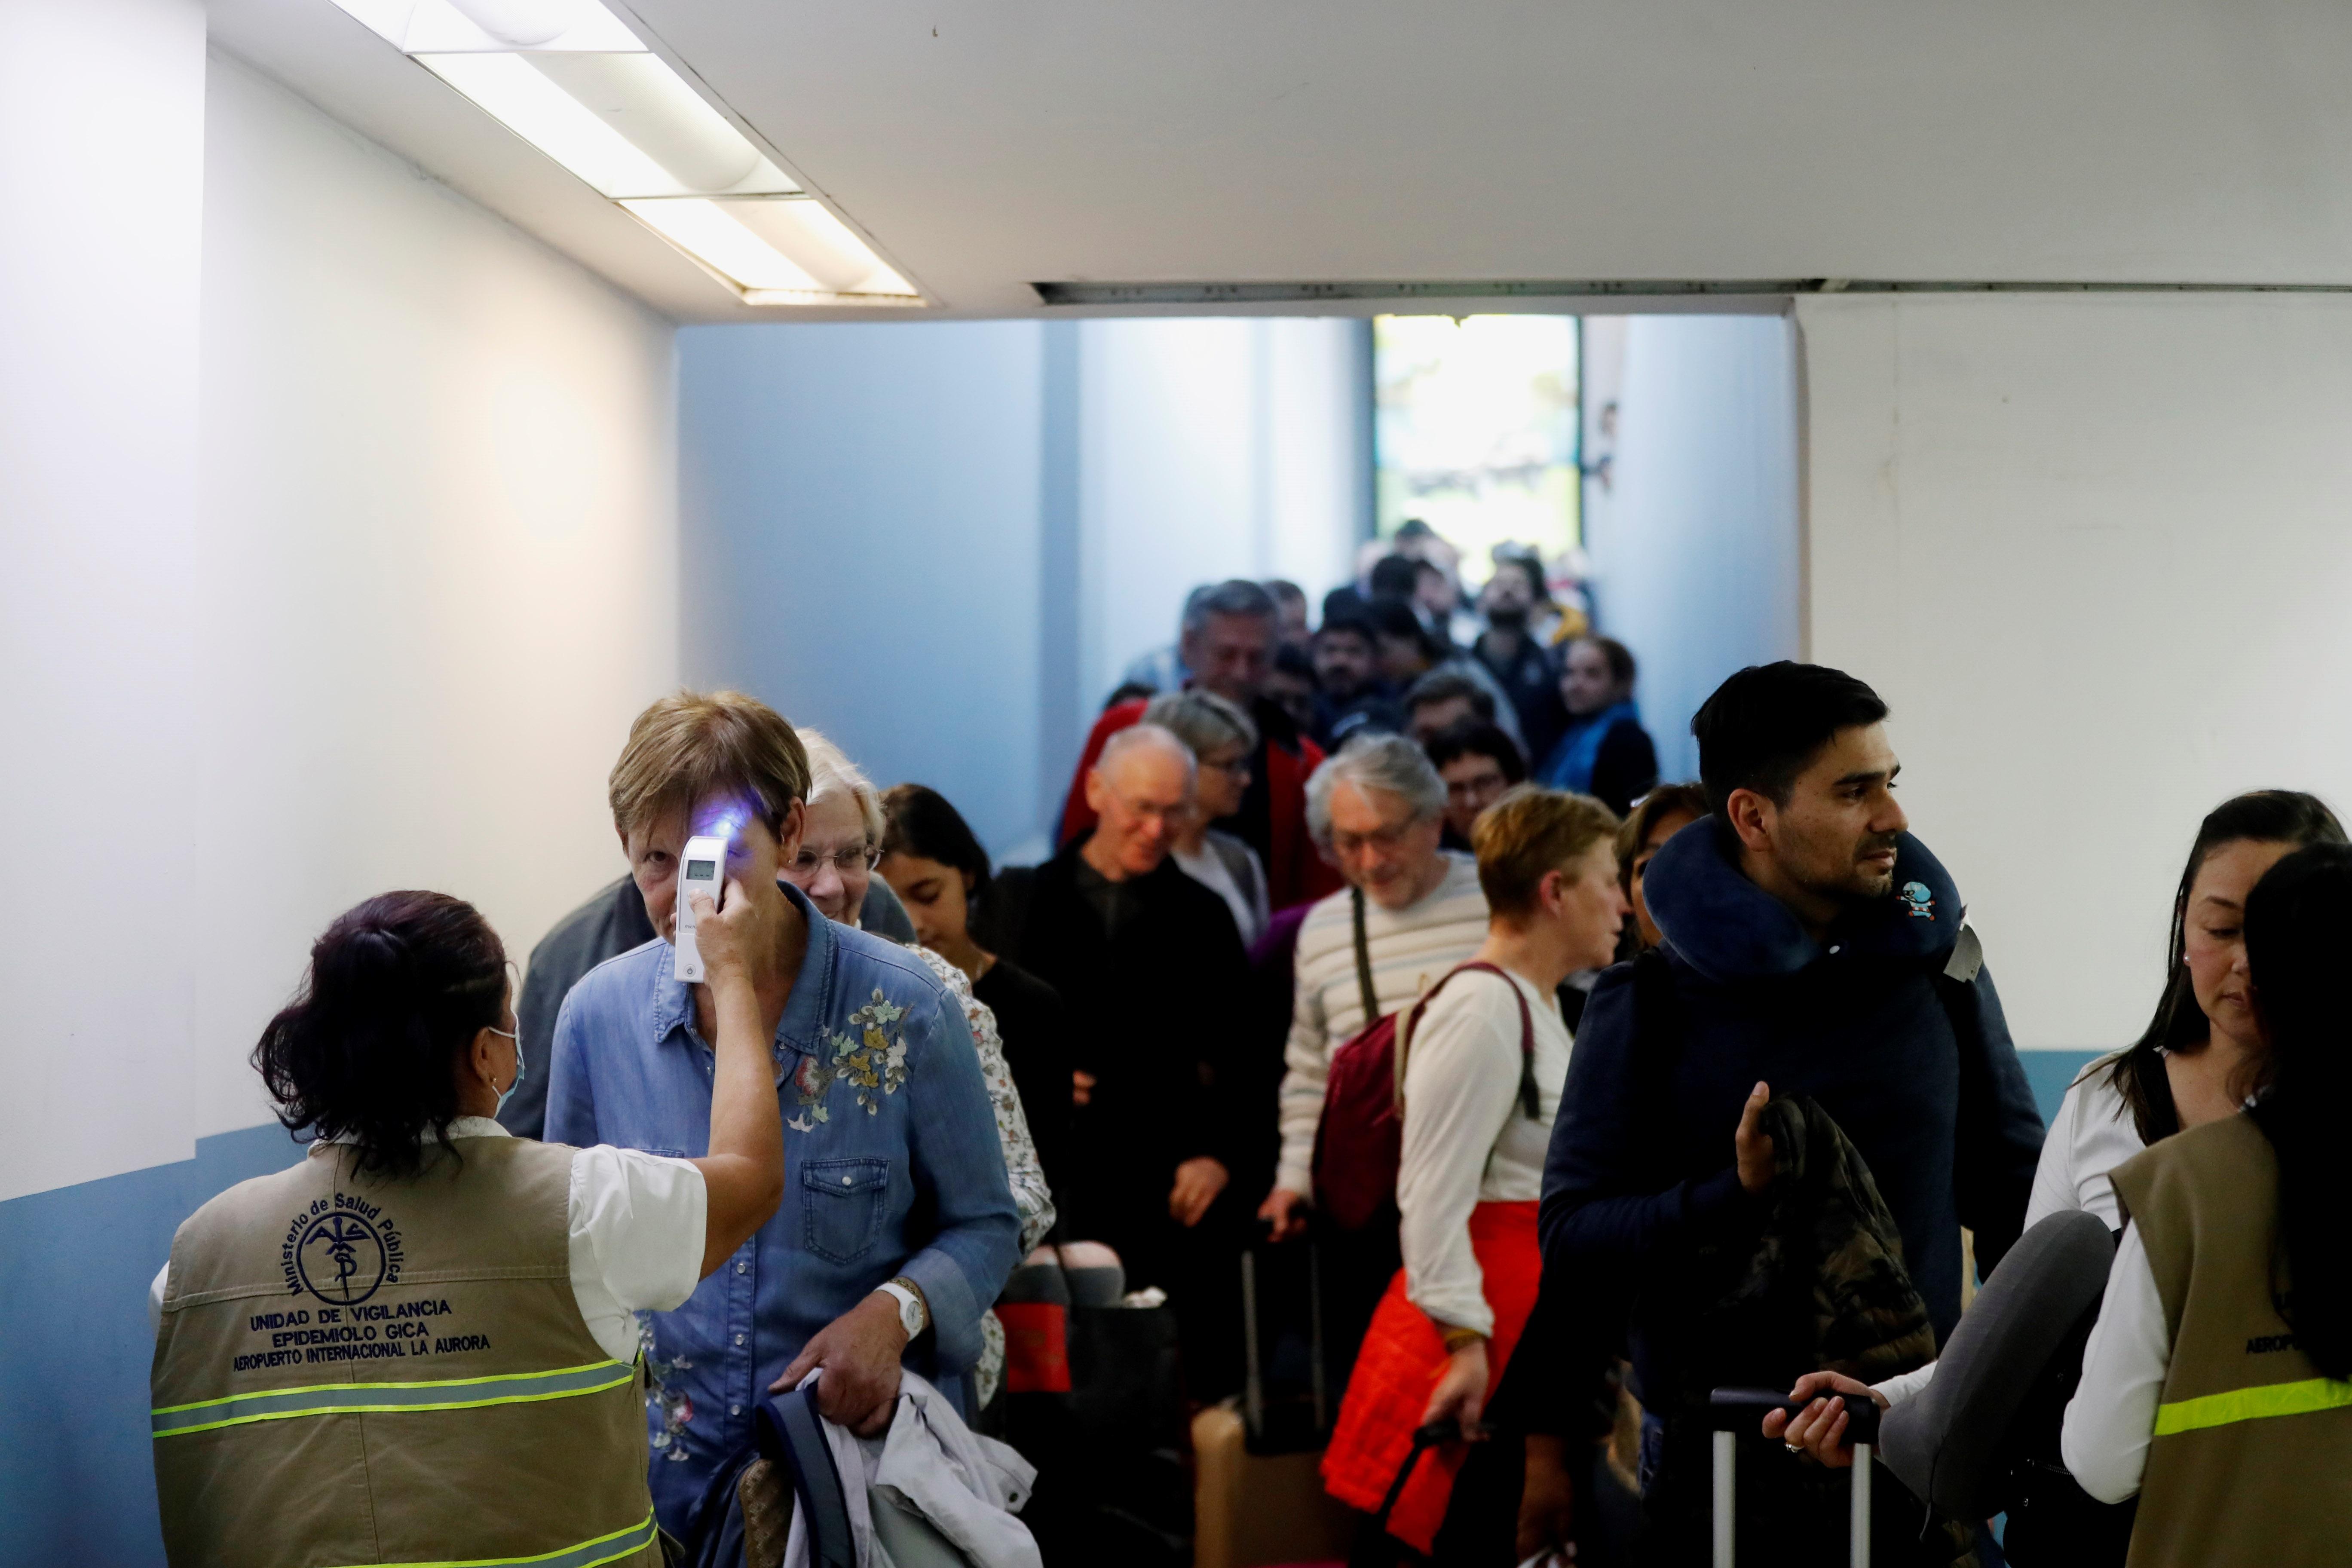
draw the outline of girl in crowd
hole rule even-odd
[[[811,781],[802,849],[782,872],[826,918],[856,928],[880,855],[885,825],[879,795],[870,781],[828,738],[812,728],[798,731],[808,759]],[[993,1011],[977,996],[968,973],[925,945],[911,950],[957,998],[966,1016],[990,1095],[1015,1204],[1021,1217],[1020,1245],[1025,1255],[1054,1226],[1055,1211],[1022,1095],[1010,1067]]]
[[[1415,1008],[1399,1032],[1403,1138],[1398,1188],[1403,1266],[1373,1315],[1321,1470],[1329,1492],[1369,1515],[1381,1508],[1406,1459],[1415,1427],[1452,1419],[1472,1436],[1534,1305],[1542,1264],[1536,1224],[1545,1156],[1572,1044],[1555,994],[1569,973],[1609,963],[1627,908],[1615,874],[1613,815],[1591,798],[1521,785],[1483,814],[1473,826],[1479,878],[1491,914],[1486,942]],[[1449,1511],[1465,1449],[1454,1445],[1425,1456],[1399,1492],[1383,1532],[1366,1526],[1354,1561],[1366,1564],[1453,1557],[1446,1537],[1511,1526],[1517,1508],[1468,1493]],[[1508,1477],[1506,1490],[1516,1500],[1519,1478]]]
[[[2148,1027],[2131,1047],[2091,1063],[2069,1088],[2043,1147],[2025,1220],[2027,1227],[2054,1213],[2076,1210],[2095,1214],[2113,1230],[2124,1224],[2109,1173],[2158,1140],[2233,1115],[2258,1081],[2266,1052],[2248,977],[2244,913],[2252,889],[2272,867],[2304,846],[2346,844],[2346,831],[2326,804],[2302,792],[2261,790],[2227,800],[2202,821],[2176,891],[2166,982]],[[1837,1394],[1872,1394],[1883,1409],[1915,1395],[1936,1373],[1933,1363],[1870,1389],[1851,1379],[1818,1373],[1799,1381],[1794,1397],[1815,1396],[1813,1407],[1779,1432],[1777,1417],[1767,1417],[1767,1436],[1783,1436],[1832,1467],[1852,1463]],[[2020,1563],[2050,1561],[2013,1531],[2009,1548]]]
[[[491,1116],[520,1074],[508,961],[499,939],[470,904],[435,891],[387,892],[345,912],[315,942],[301,994],[272,1019],[252,1056],[286,1126],[312,1131],[308,1159],[215,1196],[181,1226],[152,1290],[154,1463],[167,1555],[176,1563],[374,1561],[387,1540],[409,1558],[584,1561],[661,1568],[651,1499],[636,1310],[676,1309],[776,1211],[785,1178],[782,1126],[752,963],[779,941],[781,895],[735,882],[721,910],[698,900],[697,931],[715,1012],[715,1063],[708,1155],[691,1160],[602,1145],[582,1150],[511,1137]]]
[[[2128,1559],[2135,1568],[2217,1563],[2295,1567],[2341,1562],[2352,1532],[2352,1264],[2344,1219],[2352,1192],[2342,1153],[2342,1109],[2352,1100],[2352,1059],[2342,970],[2352,943],[2352,847],[2334,842],[2298,850],[2266,871],[2245,901],[2242,977],[2264,1042],[2244,1078],[2224,1078],[2225,1094],[2252,1085],[2250,1107],[2184,1131],[2123,1164],[2112,1180],[2130,1215],[2063,1426],[2063,1457],[2085,1490],[2107,1502],[2139,1494]],[[2174,1089],[2184,1119],[2196,1100]]]
[[[1605,637],[1585,637],[1570,644],[1561,662],[1560,693],[1569,714],[1569,725],[1537,773],[1538,781],[1552,787],[1592,795],[1621,815],[1656,784],[1658,770],[1654,746],[1640,722],[1633,696],[1637,673],[1634,658],[1623,644]]]
[[[905,904],[922,946],[967,975],[973,996],[992,1013],[1048,1181],[1056,1179],[1072,1116],[1073,1054],[1061,997],[1046,982],[982,947],[972,932],[971,919],[992,877],[990,858],[965,821],[946,798],[924,785],[901,783],[880,800],[884,819],[878,871]]]
[[[1209,691],[1195,689],[1163,694],[1151,700],[1140,721],[1170,729],[1194,753],[1197,763],[1195,805],[1176,832],[1171,856],[1186,874],[1218,894],[1231,909],[1244,948],[1254,944],[1266,928],[1270,915],[1265,874],[1255,851],[1239,838],[1210,826],[1238,813],[1251,777],[1251,760],[1258,747],[1258,728],[1239,706]]]
[[[1618,832],[1616,852],[1620,887],[1627,898],[1633,918],[1626,925],[1617,954],[1620,961],[1629,960],[1644,950],[1661,945],[1664,938],[1647,910],[1642,884],[1648,864],[1675,831],[1709,815],[1704,790],[1695,783],[1658,786],[1644,795]]]

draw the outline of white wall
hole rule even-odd
[[[1892,703],[1906,804],[1920,834],[1951,867],[1981,931],[2021,1045],[2111,1049],[2143,1027],[2161,979],[2171,894],[2198,819],[2230,793],[2267,785],[2305,788],[2352,808],[2352,729],[2342,719],[2352,659],[2352,300],[2259,296],[1812,299],[1800,302],[1808,394],[1811,654],[1870,679]]]
[[[194,914],[187,826],[176,806],[192,763],[194,606],[184,589],[194,561],[205,53],[204,12],[194,0],[93,0],[68,5],[8,3],[0,60],[0,731],[8,737],[0,774],[0,819],[11,824],[13,881],[24,891],[0,954],[0,1057],[10,1088],[0,1100],[0,1196],[76,1178],[173,1120],[173,1109],[150,1073],[185,1047],[191,1031],[190,966],[126,960],[125,951],[185,929]]]
[[[1194,320],[1087,321],[1081,331],[1080,563],[1082,589],[1078,698],[1089,719],[1132,658],[1173,641],[1184,597],[1197,584],[1233,576],[1291,578],[1315,601],[1345,580],[1369,513],[1365,492],[1370,460],[1358,408],[1370,393],[1360,323],[1332,320]]]
[[[28,746],[0,776],[0,804],[20,830],[19,886],[96,900],[87,918],[27,920],[5,953],[7,1097],[0,1112],[0,1197],[187,1157],[196,1137],[268,1119],[245,1053],[299,978],[310,940],[332,914],[372,891],[434,886],[476,900],[520,954],[553,919],[617,871],[602,784],[631,713],[677,678],[672,371],[668,325],[230,59],[205,58],[195,8],[148,5],[137,27],[6,57],[50,114],[75,104],[89,144],[42,125],[44,221],[0,241],[6,355],[0,363],[0,580],[8,646],[0,722]],[[42,26],[85,14],[80,5],[28,8]],[[123,4],[86,8],[100,29]]]
[[[1687,728],[1694,711],[1726,677],[1747,665],[1799,656],[1801,583],[1795,363],[1791,325],[1780,317],[1638,316],[1587,322],[1587,345],[1609,348],[1600,358],[1606,386],[1588,390],[1619,403],[1610,487],[1588,483],[1587,540],[1594,574],[1591,592],[1599,627],[1627,644],[1638,658],[1638,702],[1668,782],[1696,777],[1696,745]]]

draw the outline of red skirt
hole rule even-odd
[[[1438,1329],[1407,1297],[1406,1274],[1400,1269],[1380,1303],[1360,1348],[1321,1469],[1328,1493],[1356,1510],[1376,1514],[1411,1450],[1412,1435],[1449,1361]],[[1536,1302],[1541,1268],[1537,1202],[1480,1202],[1468,1222],[1472,1246],[1483,1274],[1483,1292],[1496,1321],[1488,1346],[1490,1402]],[[1433,1550],[1465,1449],[1454,1444],[1424,1454],[1387,1521],[1387,1532],[1425,1554]]]

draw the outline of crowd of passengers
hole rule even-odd
[[[1740,1562],[1822,1563],[1844,1551],[1847,1404],[1924,1398],[1970,1290],[2039,1219],[2080,1210],[2121,1237],[2032,1529],[2011,1518],[2006,1559],[2024,1563],[2338,1562],[2352,1524],[2352,1267],[2326,1125],[2352,1097],[2352,1047],[2335,979],[2352,938],[2352,847],[2325,804],[2287,790],[2239,795],[2204,819],[2179,880],[2160,997],[2139,1041],[2083,1070],[2045,1131],[1958,888],[1898,805],[1887,705],[1841,670],[1785,661],[1732,674],[1693,719],[1699,779],[1661,784],[1629,651],[1551,599],[1536,559],[1500,552],[1473,600],[1424,530],[1309,615],[1295,586],[1232,580],[1192,594],[1174,645],[1138,661],[1091,729],[1043,864],[997,868],[951,800],[919,782],[879,789],[834,742],[739,692],[677,693],[638,716],[608,781],[626,872],[553,928],[512,990],[503,945],[469,906],[438,894],[390,893],[349,911],[318,942],[307,986],[255,1053],[289,1127],[308,1128],[353,1181],[424,1182],[441,1146],[564,1145],[546,1211],[593,1350],[645,1370],[650,1507],[662,1531],[687,1540],[753,1439],[758,1402],[814,1376],[817,1408],[852,1432],[890,1430],[906,1373],[982,1426],[1006,1384],[1000,1292],[1024,1258],[1105,1268],[1174,1312],[1187,1397],[1214,1403],[1244,1383],[1240,1259],[1253,1247],[1313,1247],[1325,1338],[1342,1347],[1322,1482],[1360,1518],[1351,1563],[1700,1563],[1710,1551],[1710,1389],[1770,1384],[1799,1409],[1767,1419],[1737,1493]],[[1398,1151],[1369,1216],[1342,1211],[1364,1173],[1328,1168],[1336,1057],[1396,1022]],[[2002,1562],[1991,1528],[1882,1486],[1873,1528],[1880,1563]],[[154,1281],[159,1418],[194,1323],[206,1207]],[[698,908],[706,982],[677,977],[680,862],[698,834],[728,840],[727,895]],[[157,1438],[167,1535],[200,1540],[215,1473],[181,1475]]]

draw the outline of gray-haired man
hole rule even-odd
[[[1295,958],[1295,1004],[1279,1103],[1281,1152],[1274,1187],[1259,1211],[1283,1239],[1303,1233],[1311,1187],[1311,1159],[1332,1052],[1371,1020],[1405,1007],[1448,969],[1469,957],[1486,938],[1488,912],[1474,859],[1439,848],[1446,789],[1420,745],[1393,733],[1355,736],[1309,778],[1307,794],[1308,830],[1350,886],[1316,903],[1300,927]],[[1365,936],[1377,1015],[1368,1015],[1356,962],[1355,933],[1360,921]]]

